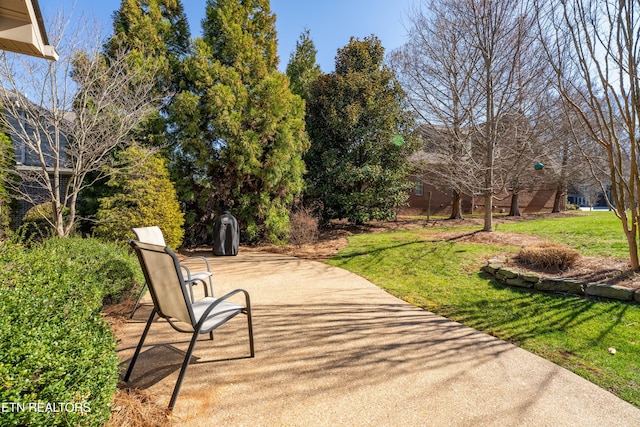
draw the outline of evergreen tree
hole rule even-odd
[[[156,72],[157,79],[155,87],[155,95],[165,98],[165,105],[156,115],[150,118],[136,135],[136,140],[163,147],[167,142],[166,124],[164,110],[171,102],[173,96],[180,91],[184,75],[181,63],[190,51],[190,36],[188,22],[180,0],[122,0],[120,9],[113,13],[113,24],[114,34],[104,45],[105,55],[109,58],[115,57],[120,49],[130,53],[130,58],[142,67],[153,67]]]
[[[175,248],[181,246],[184,234],[184,216],[181,211],[174,186],[170,180],[166,160],[158,154],[152,155],[152,151],[146,148],[133,145],[120,154],[123,163],[128,164],[128,168],[113,170],[108,185],[114,189],[113,195],[99,199],[100,206],[97,213],[98,225],[95,229],[95,236],[116,240],[125,240],[131,237],[131,228],[156,225],[161,228],[168,246]]]
[[[163,100],[158,110],[148,116],[133,134],[134,139],[139,143],[157,147],[163,147],[165,155],[170,159],[174,144],[168,129],[167,110],[176,94],[181,90],[184,75],[182,63],[190,51],[190,35],[188,23],[182,4],[180,0],[122,0],[119,9],[113,13],[113,35],[103,46],[103,54],[110,61],[126,52],[130,61],[140,67],[153,69],[156,77],[152,96]],[[100,198],[115,196],[115,188],[108,185],[106,179],[95,180],[99,173],[91,173],[87,179],[95,183],[83,190],[78,212],[82,218],[82,233],[90,233],[94,224]]]
[[[173,118],[181,144],[176,160],[181,198],[187,205],[190,239],[195,243],[202,243],[210,237],[215,215],[228,208],[238,219],[244,241],[254,241],[264,238],[274,242],[287,235],[289,211],[294,199],[303,189],[304,164],[301,155],[309,147],[304,127],[304,103],[300,97],[292,94],[285,75],[277,71],[277,42],[274,16],[271,12],[268,0],[237,1],[233,0],[209,0],[203,25],[203,38],[195,40],[194,55],[185,62],[190,91],[181,93],[172,109]]]
[[[320,67],[316,62],[316,57],[317,51],[313,42],[310,37],[310,33],[309,29],[305,29],[296,45],[295,51],[291,54],[289,62],[286,69],[286,73],[290,80],[291,91],[306,100],[312,83],[322,74]]]
[[[355,223],[361,223],[372,220],[386,220],[393,217],[397,208],[406,202],[410,185],[407,180],[409,168],[406,159],[415,146],[411,133],[411,119],[403,109],[404,94],[391,71],[383,64],[384,50],[378,38],[372,36],[363,40],[352,38],[349,44],[338,51],[334,73],[320,76],[312,86],[307,107],[307,128],[312,144],[305,158],[308,170],[306,178],[308,188],[306,195],[308,200],[318,200],[323,207],[322,215],[323,221],[346,218]]]

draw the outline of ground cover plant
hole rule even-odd
[[[29,247],[6,243],[0,244],[0,264],[3,274],[0,278],[0,400],[5,406],[0,416],[0,425],[69,425],[102,426],[109,418],[118,377],[118,361],[115,349],[116,343],[108,325],[101,313],[104,301],[118,301],[139,290],[143,280],[137,262],[124,246],[104,243],[94,239],[67,238],[63,239],[54,238]]]
[[[453,227],[444,225],[391,232],[353,235],[349,239],[349,245],[327,262],[359,274],[391,293],[406,301],[512,343],[573,371],[635,405],[640,407],[640,327],[640,307],[629,303],[589,299],[581,297],[530,292],[504,286],[479,271],[487,259],[507,252],[516,253],[520,248],[482,242],[478,234],[465,230],[456,234]],[[612,213],[603,213],[502,224],[497,228],[552,238],[561,231],[559,240],[583,253],[614,253],[620,242],[624,243],[624,236]]]

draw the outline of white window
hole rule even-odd
[[[423,182],[421,177],[416,177],[415,184],[415,195],[418,196],[422,196],[423,194]]]

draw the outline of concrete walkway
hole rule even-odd
[[[248,358],[245,317],[236,318],[218,329],[213,342],[202,338],[197,345],[172,417],[175,425],[186,426],[605,426],[640,426],[640,410],[578,376],[524,350],[410,305],[386,293],[357,275],[324,264],[280,255],[242,251],[237,257],[212,257],[217,296],[240,286],[251,293],[254,315],[256,358]],[[173,331],[164,321],[155,321],[128,385],[149,390],[164,407],[168,403],[190,336]],[[131,321],[122,326],[119,356],[123,367],[127,367],[150,311],[150,306],[142,306]]]

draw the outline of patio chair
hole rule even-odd
[[[185,282],[189,285],[189,290],[192,302],[194,301],[194,296],[192,286],[200,282],[204,285],[205,296],[214,296],[212,280],[212,274],[208,260],[204,257],[200,256],[193,256],[188,259],[202,259],[206,266],[206,271],[196,271],[192,272],[187,266],[181,263],[181,268],[186,274]],[[154,244],[160,246],[167,246],[161,229],[157,226],[134,228],[132,230],[135,235],[137,240],[144,243]],[[140,303],[147,287],[146,283],[141,290],[133,309],[129,317],[132,318]],[[206,282],[209,281],[209,289],[207,289]]]
[[[129,379],[148,332],[156,314],[167,320],[177,332],[192,333],[192,337],[168,406],[169,411],[173,409],[182,383],[199,335],[204,334],[212,334],[212,331],[240,313],[247,315],[250,357],[255,357],[251,310],[249,293],[242,289],[237,289],[218,298],[207,296],[193,303],[189,297],[186,284],[180,273],[181,267],[177,257],[169,248],[135,241],[129,242],[136,252],[151,294],[154,306],[128,368],[124,377],[126,383]],[[244,305],[238,305],[227,300],[237,294],[244,294]]]

